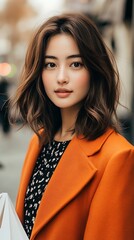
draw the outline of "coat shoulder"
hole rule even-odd
[[[134,152],[134,147],[125,137],[120,134],[115,132],[114,130],[111,135],[107,138],[107,140],[104,145],[104,147],[105,147],[111,152],[116,152],[120,151],[133,150]]]

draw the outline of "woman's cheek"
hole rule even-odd
[[[77,85],[77,86],[82,87],[89,87],[90,81],[90,77],[89,73],[85,73],[83,74],[79,74],[75,80]]]

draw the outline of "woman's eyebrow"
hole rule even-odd
[[[67,56],[67,59],[76,58],[81,58],[81,55],[79,54],[75,54]],[[50,55],[46,55],[45,58],[46,60],[46,58],[53,59],[59,59],[55,56]]]
[[[47,59],[45,58],[54,59],[59,59],[57,57],[49,55],[47,55],[43,58]]]
[[[81,58],[81,55],[79,54],[74,54],[76,55],[71,55],[67,57],[67,59],[74,58]]]

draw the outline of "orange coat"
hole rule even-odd
[[[42,198],[38,211],[30,240],[134,240],[134,147],[129,143],[120,135],[116,133],[112,130],[108,130],[105,134],[93,141],[80,140],[76,137],[73,138],[66,149],[54,173]],[[41,148],[37,137],[35,134],[31,141],[26,157],[22,172],[21,180],[18,195],[16,209],[20,219],[23,223],[23,215],[25,192],[37,158]]]

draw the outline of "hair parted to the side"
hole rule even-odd
[[[93,22],[87,17],[81,14],[69,14],[65,13],[58,16],[54,16],[49,19],[39,27],[32,39],[27,52],[24,66],[21,77],[21,82],[17,90],[15,98],[14,105],[18,109],[23,120],[24,124],[28,123],[38,136],[38,131],[43,128],[45,130],[45,134],[47,141],[51,141],[61,125],[61,120],[60,109],[53,104],[48,98],[44,89],[41,76],[42,72],[45,52],[49,39],[55,35],[64,33],[69,34],[73,37],[77,44],[84,63],[86,68],[89,69],[91,75],[89,92],[78,114],[76,121],[74,130],[77,135],[82,135],[87,139],[94,139],[101,135],[110,127],[114,128],[117,132],[119,129],[119,125],[116,112],[117,105],[119,101],[119,77],[117,68],[112,54],[105,44],[98,30]]]

